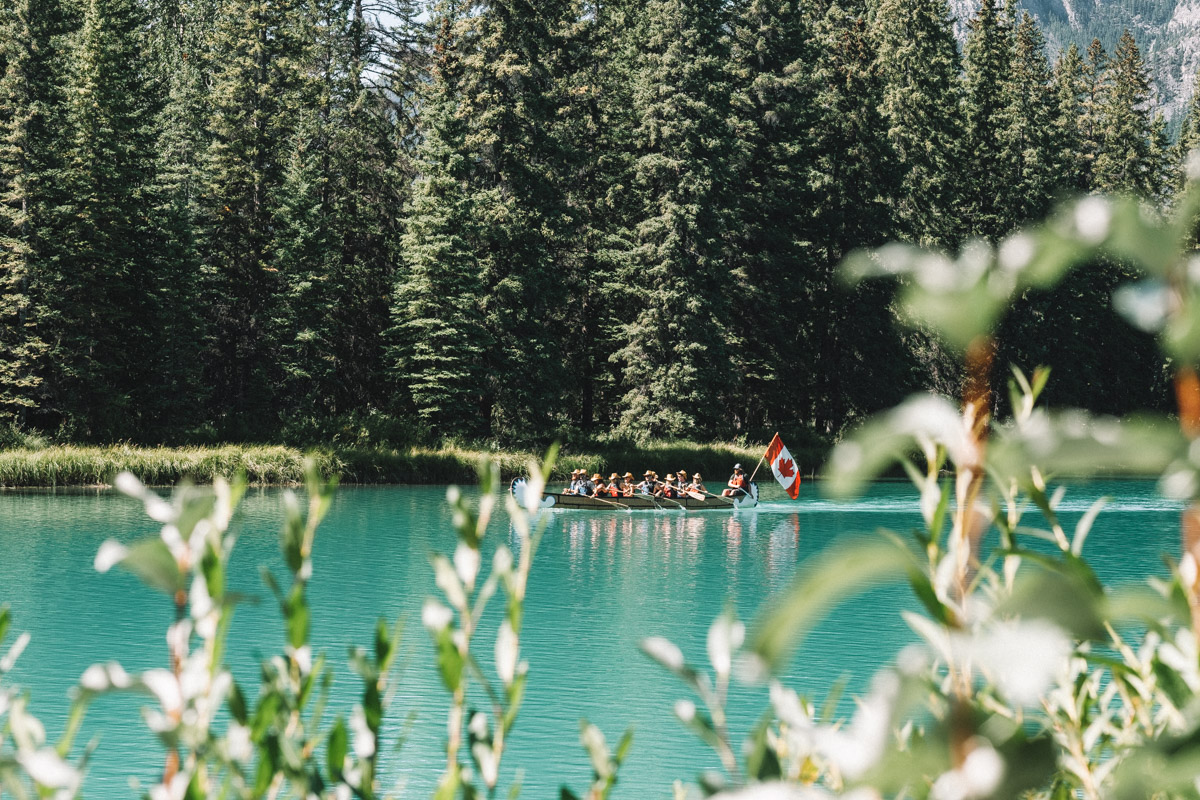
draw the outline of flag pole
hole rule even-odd
[[[752,483],[756,475],[758,470],[761,466],[764,460],[765,460],[766,452],[764,452],[763,456],[761,456],[748,482],[748,483]],[[774,437],[773,436],[772,443],[778,436],[777,431]],[[768,446],[769,451],[770,446]]]

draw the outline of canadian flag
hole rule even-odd
[[[769,462],[774,476],[792,499],[797,499],[801,480],[799,472],[792,457],[776,432],[763,458]]]

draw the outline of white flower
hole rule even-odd
[[[675,714],[683,723],[691,723],[695,718],[697,710],[694,701],[683,699],[676,702],[674,709]]]
[[[111,662],[106,665],[108,680],[114,688],[123,689],[129,688],[133,683],[133,679],[123,668],[118,662]]]
[[[427,599],[422,607],[422,623],[430,631],[436,633],[447,627],[453,619],[453,611],[435,600]]]
[[[187,787],[192,776],[186,771],[181,770],[172,777],[168,783],[154,785],[150,790],[150,800],[182,800],[186,792]]]
[[[501,624],[498,631],[495,647],[496,670],[502,682],[507,687],[511,686],[515,676],[517,663],[519,655],[519,640],[513,629],[509,620],[505,619]]]
[[[511,550],[504,545],[500,545],[496,550],[493,557],[493,572],[499,575],[505,575],[511,572],[513,564],[513,556]]]
[[[355,706],[351,713],[350,720],[350,727],[353,733],[353,748],[356,755],[359,759],[366,759],[374,755],[376,748],[375,736],[367,724],[363,710],[361,706]]]
[[[490,788],[494,787],[498,780],[499,760],[494,750],[482,742],[476,742],[471,749],[472,754],[479,765],[485,784]]]
[[[31,640],[31,635],[27,632],[22,632],[8,651],[3,658],[0,658],[0,674],[8,672],[13,669],[17,661]]]
[[[229,757],[237,761],[248,761],[253,753],[249,728],[233,721],[229,726],[225,737]]]
[[[142,683],[151,693],[155,695],[166,712],[178,712],[182,710],[183,699],[179,681],[173,673],[165,669],[151,669],[143,673],[141,677]]]
[[[684,659],[681,651],[676,645],[665,638],[656,636],[643,639],[641,645],[644,652],[659,663],[671,670],[676,671],[682,668],[684,664]]]
[[[715,620],[708,631],[707,642],[707,649],[710,661],[718,676],[728,676],[732,666],[732,653],[743,644],[745,632],[745,627],[742,622],[734,620],[731,616],[723,614]]]
[[[1021,232],[1007,238],[1000,246],[998,254],[998,260],[1001,267],[1006,270],[1016,272],[1027,266],[1035,254],[1035,243],[1033,237],[1027,233]]]
[[[481,555],[478,549],[472,547],[464,542],[460,541],[455,550],[453,558],[455,569],[464,586],[470,590],[473,586],[481,565]]]
[[[109,688],[109,682],[106,669],[100,664],[93,664],[87,668],[80,678],[79,682],[82,687],[91,691],[99,692],[104,691]]]
[[[944,773],[936,779],[932,787],[931,796],[934,800],[970,800],[989,796],[997,789],[1004,774],[1004,764],[1002,758],[988,742],[978,737],[972,740],[974,747],[959,768]]]
[[[76,785],[80,777],[79,772],[69,764],[52,748],[43,748],[36,751],[22,751],[17,754],[17,760],[32,779],[39,785],[50,788],[64,788]]]
[[[961,655],[975,661],[988,678],[992,680],[1006,697],[1013,702],[1025,706],[1036,705],[1055,679],[1063,663],[1071,656],[1072,646],[1070,640],[1060,628],[1045,620],[1034,619],[999,624],[983,634],[958,641]]]
[[[197,621],[209,614],[214,608],[213,600],[207,586],[207,582],[203,575],[198,575],[192,582],[189,592],[189,602],[192,618]]]
[[[438,555],[433,560],[435,575],[435,584],[441,589],[452,606],[459,609],[465,608],[467,604],[464,588],[455,569],[445,557]]]
[[[816,736],[818,749],[832,761],[847,778],[854,780],[868,771],[883,754],[891,725],[892,707],[900,687],[899,679],[891,672],[881,672],[875,676],[870,694],[859,703],[850,725],[845,731],[829,728],[820,729]]]
[[[180,654],[187,654],[190,649],[189,645],[193,628],[191,620],[184,619],[168,627],[166,638],[171,653]]]
[[[1097,244],[1107,237],[1112,216],[1112,210],[1108,201],[1102,197],[1090,196],[1080,201],[1075,207],[1074,220],[1077,233],[1085,241],[1091,244]]]
[[[146,493],[146,488],[142,482],[130,472],[126,471],[122,471],[116,477],[114,484],[118,491],[131,497],[138,499],[142,499]]]
[[[308,675],[312,669],[312,651],[310,645],[305,645],[299,648],[287,647],[285,652],[297,665],[302,676]]]
[[[105,573],[125,559],[128,555],[128,548],[116,541],[109,539],[102,543],[94,559],[94,569],[100,573]]]

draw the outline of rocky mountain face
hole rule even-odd
[[[1061,49],[1074,42],[1083,50],[1097,37],[1110,55],[1125,28],[1133,34],[1154,78],[1158,105],[1173,124],[1177,124],[1193,91],[1197,71],[1200,67],[1200,0],[1019,0],[1020,6],[1035,16],[1047,38],[1051,56],[1055,58]],[[950,0],[951,9],[956,18],[955,28],[961,44],[965,39],[967,21],[975,12],[979,0]]]

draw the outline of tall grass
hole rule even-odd
[[[109,484],[117,473],[125,469],[149,485],[171,485],[186,477],[198,483],[210,483],[214,477],[244,472],[251,483],[262,485],[297,485],[303,483],[305,451],[292,447],[265,445],[226,445],[207,447],[67,446],[17,447],[0,451],[0,486],[15,487],[89,486]],[[540,459],[542,454],[529,451],[500,452],[457,446],[439,448],[327,448],[311,450],[323,475],[339,474],[346,483],[377,484],[400,483],[416,484],[475,483],[479,460],[485,456],[498,463],[505,479],[524,474],[529,461]],[[705,444],[659,441],[641,445],[628,442],[604,442],[566,448],[551,480],[563,480],[575,468],[604,473],[629,471],[639,475],[648,468],[663,474],[681,469],[702,473],[709,481],[723,478],[738,460],[750,471],[765,449],[763,445]],[[807,474],[815,470],[824,452],[816,448],[792,449]]]

